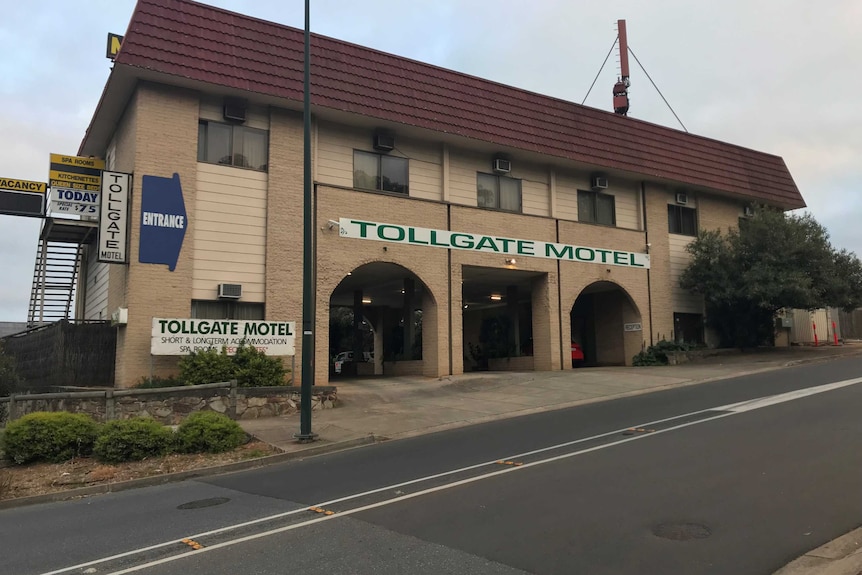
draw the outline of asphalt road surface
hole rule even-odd
[[[233,474],[67,502],[0,511],[0,541],[5,573],[25,575],[71,573],[217,574],[350,573],[411,574],[471,573],[652,574],[769,574],[797,556],[862,524],[862,417],[862,359],[843,359],[480,425]]]

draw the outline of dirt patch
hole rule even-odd
[[[4,500],[63,491],[83,487],[105,484],[199,469],[258,458],[280,453],[279,449],[263,442],[254,440],[232,451],[216,454],[173,454],[162,457],[114,465],[102,463],[92,458],[79,458],[58,464],[40,463],[21,466],[11,465],[0,469],[0,500]]]

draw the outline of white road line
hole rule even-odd
[[[612,442],[540,460],[506,468],[367,505],[298,523],[226,541],[196,550],[134,566],[120,571],[113,572],[108,575],[122,575],[210,551],[234,545],[329,520],[392,504],[512,472],[558,461],[676,430],[742,413],[857,384],[862,382],[861,377],[756,399],[692,412],[641,424],[635,427],[645,427],[709,412],[720,412],[715,415],[663,429],[648,434],[636,435]],[[328,501],[310,507],[326,507],[330,505],[397,488],[475,469],[496,463],[499,458],[488,462],[477,464]],[[179,543],[178,539],[41,574],[54,575]],[[308,507],[298,509],[186,537],[192,540],[307,511]],[[618,434],[631,428],[625,428],[503,458],[512,460]]]

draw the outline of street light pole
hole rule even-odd
[[[305,20],[304,41],[305,45],[304,64],[304,173],[303,228],[304,232],[303,251],[302,357],[301,368],[300,432],[294,436],[300,443],[314,441],[317,436],[311,429],[311,397],[314,378],[314,330],[315,322],[314,311],[313,244],[311,157],[310,67],[310,25],[309,8],[310,0],[305,0]]]

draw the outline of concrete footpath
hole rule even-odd
[[[256,437],[296,456],[310,455],[378,441],[403,438],[495,420],[686,386],[813,362],[826,361],[862,354],[862,343],[849,343],[841,346],[799,347],[760,350],[748,353],[732,353],[676,366],[587,368],[552,372],[478,372],[436,379],[415,377],[363,378],[334,381],[338,389],[338,407],[314,412],[312,431],[319,435],[314,443],[300,444],[293,437],[299,430],[299,415],[239,421],[245,430]],[[862,575],[862,529],[858,529],[796,560],[779,571],[776,575]]]

